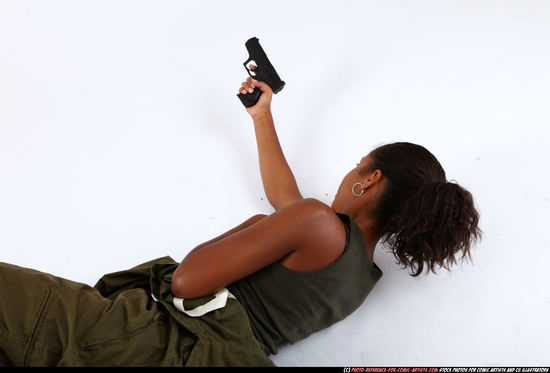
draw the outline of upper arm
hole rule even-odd
[[[281,209],[250,226],[222,239],[204,247],[195,253],[186,256],[175,271],[172,281],[172,291],[174,295],[183,298],[194,298],[208,295],[277,261],[301,247],[311,245],[311,240],[316,239],[314,233],[318,228],[321,221],[326,218],[330,211],[330,207],[314,199],[303,199]]]
[[[277,199],[272,198],[268,198],[273,208],[277,211],[285,207],[300,201],[304,199],[298,189],[296,185],[288,187],[277,196]]]

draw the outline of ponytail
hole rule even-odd
[[[410,266],[412,270],[412,276],[416,277],[423,271],[425,262],[428,269],[435,273],[434,266],[438,265],[450,271],[450,265],[457,263],[455,255],[462,251],[462,261],[468,256],[471,260],[470,248],[472,242],[481,236],[478,226],[479,216],[474,207],[472,195],[456,183],[439,181],[426,183],[408,199],[403,204],[400,210],[393,215],[386,224],[386,242],[389,243],[394,256],[405,267]]]
[[[394,143],[377,148],[370,154],[372,161],[369,168],[373,170],[380,169],[388,181],[384,192],[375,209],[375,215],[383,227],[384,237],[383,242],[388,244],[397,261],[405,267],[411,267],[411,275],[415,277],[422,273],[425,265],[433,272],[436,264],[448,270],[457,262],[457,254],[462,251],[462,259],[471,258],[470,249],[473,243],[481,237],[481,231],[478,227],[479,217],[471,194],[455,182],[446,182],[443,169],[435,157],[426,149],[418,145],[407,143]]]

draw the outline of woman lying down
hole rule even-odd
[[[436,158],[422,146],[402,142],[380,146],[363,157],[343,179],[331,206],[301,195],[279,144],[270,109],[273,92],[267,84],[248,78],[239,88],[240,93],[246,94],[258,86],[262,92],[259,101],[247,110],[254,122],[263,186],[275,212],[269,215],[256,215],[222,235],[196,247],[179,263],[166,256],[127,270],[106,275],[93,287],[15,265],[0,263],[0,366],[273,366],[269,358],[281,345],[296,342],[347,317],[361,305],[383,274],[372,259],[378,242],[386,243],[399,261],[414,277],[437,266],[449,269],[461,252],[463,258],[470,255],[470,247],[481,235],[472,195],[456,183],[447,181],[444,170]]]

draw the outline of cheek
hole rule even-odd
[[[339,193],[345,192],[347,189],[351,189],[352,183],[353,185],[352,178],[353,180],[351,173],[351,172],[347,174],[342,181],[339,187]]]
[[[352,170],[344,177],[343,184],[347,185],[345,186],[351,188],[352,185],[356,182],[357,178],[356,173]]]
[[[341,195],[345,187],[344,184],[345,186],[345,181],[342,181],[338,187],[337,194],[335,195],[339,196]]]

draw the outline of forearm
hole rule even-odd
[[[216,242],[235,233],[252,225],[266,217],[267,215],[262,214],[258,214],[253,216],[244,222],[234,228],[219,236],[215,238],[205,242],[199,245],[189,252],[187,255],[188,256],[192,255],[204,247]]]
[[[294,176],[287,162],[281,147],[275,128],[273,118],[270,111],[266,111],[260,115],[258,115],[253,118],[257,144],[260,167],[260,172],[265,193],[272,206],[277,210],[302,198]]]

